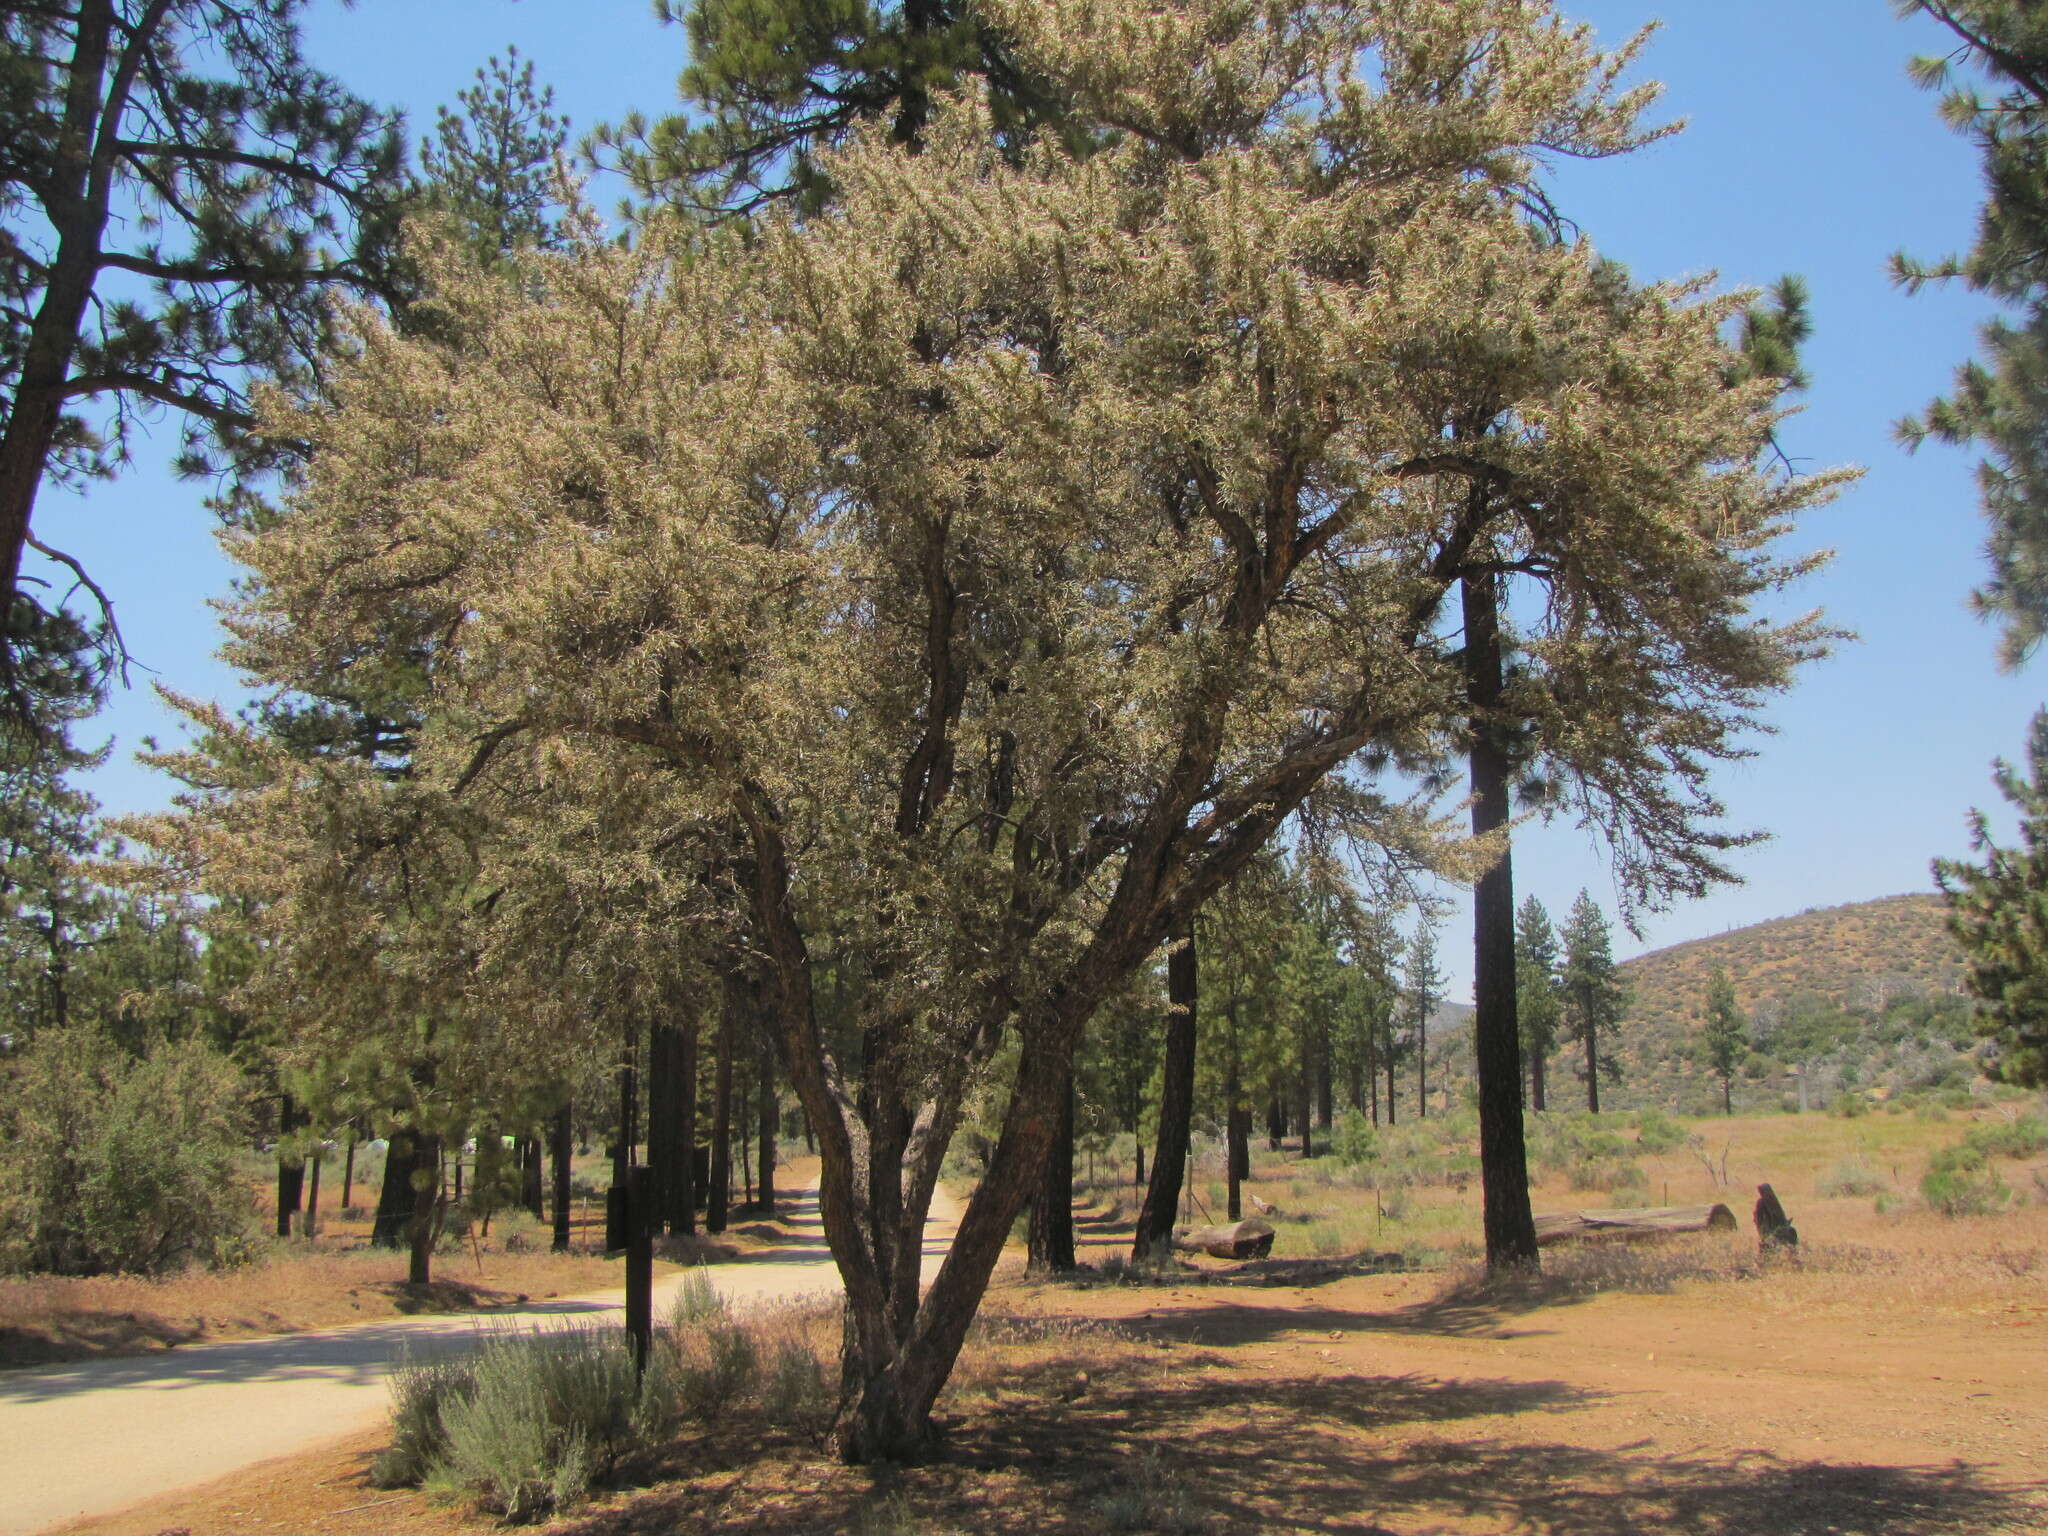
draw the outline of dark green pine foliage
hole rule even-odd
[[[182,421],[184,470],[264,467],[291,447],[250,437],[246,389],[257,376],[310,388],[335,288],[384,293],[402,158],[395,118],[352,96],[302,58],[297,29],[302,0],[81,0],[0,8],[0,598],[17,595],[23,550],[46,545],[30,532],[37,493],[45,480],[67,487],[114,473],[125,459],[132,424],[151,407],[170,407]],[[18,678],[8,694],[18,716],[28,704]]]
[[[1992,575],[1974,596],[1980,612],[2002,622],[2001,662],[2016,667],[2048,632],[2048,8],[2033,0],[1895,0],[1901,16],[1925,15],[1948,29],[1959,45],[1949,56],[1916,58],[1909,67],[1916,82],[1941,94],[1941,117],[1979,149],[1986,191],[1975,242],[1966,254],[1927,264],[1895,255],[1893,277],[1910,291],[1933,279],[1954,279],[2009,306],[2009,313],[1981,329],[1978,356],[1957,369],[1952,391],[1897,427],[1900,438],[1911,448],[1930,435],[1951,443],[1975,443],[1986,453],[1978,474]]]
[[[841,142],[863,123],[880,122],[898,143],[918,145],[936,93],[976,77],[988,88],[999,141],[1014,151],[1036,127],[1060,119],[1058,104],[1044,85],[1020,70],[1003,38],[981,21],[965,0],[661,0],[659,14],[685,27],[689,61],[677,84],[688,111],[649,122],[637,115],[598,131],[593,146],[611,150],[640,195],[720,213],[750,213],[780,202],[813,213],[831,199],[831,186],[817,164],[817,151]]]
[[[1444,995],[1445,979],[1437,963],[1434,927],[1425,919],[1411,938],[1408,948],[1403,980],[1404,1010],[1410,1039],[1417,1058],[1418,1118],[1427,1118],[1428,1071],[1428,1023]],[[1390,1076],[1390,1119],[1393,1093]]]
[[[1701,1043],[1701,1054],[1706,1064],[1722,1081],[1725,1113],[1732,1115],[1732,1079],[1747,1050],[1746,1022],[1739,1008],[1732,983],[1723,967],[1716,966],[1710,975]]]
[[[1563,1017],[1563,1001],[1557,974],[1559,965],[1557,936],[1544,906],[1532,895],[1521,904],[1516,917],[1516,970],[1517,1018],[1523,1053],[1530,1074],[1530,1108],[1540,1112],[1547,1108],[1545,1067],[1549,1053],[1555,1049]]]
[[[1993,839],[1987,818],[1977,810],[1970,814],[1971,846],[1982,862],[1936,860],[1934,877],[1950,906],[1949,927],[1969,959],[1968,987],[1980,1002],[1980,1030],[1998,1041],[1995,1075],[2026,1086],[2048,1083],[2048,710],[2041,710],[2031,720],[2025,773],[2002,761],[1994,765],[1994,780],[2002,796],[2020,814],[2019,846],[2003,848]]]
[[[1574,903],[1562,935],[1564,951],[1561,973],[1566,1028],[1585,1050],[1584,1076],[1590,1112],[1598,1113],[1600,1079],[1619,1080],[1620,1070],[1611,1048],[1613,1034],[1625,1016],[1631,999],[1627,983],[1619,974],[1612,957],[1610,933],[1606,915],[1583,889]],[[1603,1039],[1610,1048],[1602,1055]]]
[[[449,216],[484,263],[493,266],[517,250],[555,247],[564,207],[556,170],[565,145],[569,121],[553,112],[553,88],[536,85],[533,61],[521,59],[516,48],[508,48],[505,61],[493,56],[476,73],[476,84],[457,93],[459,109],[438,108],[435,134],[420,145],[421,174],[416,195],[421,205]]]

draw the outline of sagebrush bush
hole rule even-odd
[[[1647,1189],[1648,1175],[1634,1159],[1624,1156],[1594,1155],[1581,1158],[1567,1167],[1567,1179],[1572,1190],[1612,1192],[1625,1190]]]
[[[151,1041],[138,1057],[92,1024],[45,1032],[9,1063],[0,1096],[0,1269],[78,1275],[124,1272],[161,1276],[197,1263],[226,1266],[253,1255],[254,1198],[236,1168],[246,1118],[243,1076],[230,1060],[199,1041]]]
[[[402,1345],[400,1358],[390,1377],[393,1402],[391,1413],[392,1440],[372,1463],[371,1480],[376,1487],[416,1486],[425,1481],[445,1455],[447,1444],[442,1424],[445,1407],[472,1394],[475,1387],[475,1356],[468,1354],[418,1360]]]
[[[1816,1179],[1815,1194],[1821,1198],[1841,1198],[1875,1196],[1887,1192],[1891,1185],[1882,1173],[1859,1157],[1851,1157],[1837,1162]]]
[[[752,1331],[744,1323],[718,1318],[698,1328],[671,1335],[676,1386],[682,1409],[700,1422],[711,1422],[723,1415],[755,1386],[759,1373],[760,1357]]]

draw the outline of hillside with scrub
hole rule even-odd
[[[1661,1102],[1706,1112],[1720,1088],[1699,1057],[1699,1041],[1710,982],[1717,969],[1726,973],[1747,1026],[1748,1046],[1733,1089],[1736,1102],[1767,1108],[1796,1097],[1802,1068],[1813,1108],[1844,1087],[1889,1094],[1957,1087],[1977,1076],[1982,1064],[1971,1002],[1963,993],[1964,959],[1945,926],[1945,909],[1938,895],[1915,893],[1803,912],[1651,952],[1618,967],[1630,988],[1629,1009],[1618,1040],[1622,1102]]]

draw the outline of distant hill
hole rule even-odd
[[[1767,1040],[1788,1021],[1849,1014],[1872,1019],[1906,998],[1954,998],[1962,989],[1965,962],[1945,928],[1945,906],[1937,895],[1915,893],[1805,912],[1650,952],[1619,966],[1634,991],[1620,1046],[1626,1079],[1659,1098],[1704,1081],[1693,1054],[1711,973],[1718,966],[1727,970],[1741,1009],[1753,1020],[1752,1037]],[[1805,1055],[1821,1047],[1818,1039],[1797,1054]]]
[[[1940,896],[1915,893],[1808,911],[1654,951],[1623,963],[1619,969],[1635,989],[1631,1023],[1649,1036],[1693,1028],[1703,1008],[1709,979],[1716,965],[1728,971],[1740,1006],[1748,1013],[1784,1008],[1803,998],[1820,999],[1843,1008],[1882,1009],[1891,997],[1905,991],[1954,993],[1961,988],[1965,964],[1945,925],[1945,908]]]

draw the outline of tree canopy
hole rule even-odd
[[[823,162],[839,195],[830,217],[722,233],[661,213],[623,247],[593,229],[487,269],[444,233],[418,251],[437,324],[399,328],[360,308],[317,407],[274,399],[268,425],[313,449],[287,516],[237,542],[250,574],[232,655],[254,677],[299,688],[428,637],[418,737],[404,778],[235,737],[187,829],[164,833],[217,885],[264,893],[278,922],[355,911],[322,952],[424,913],[412,961],[464,982],[480,1060],[549,1059],[596,1024],[481,1005],[488,977],[519,984],[538,925],[569,911],[556,952],[660,974],[703,963],[756,977],[823,1159],[821,1211],[849,1296],[844,1454],[885,1455],[916,1441],[1051,1137],[1088,1020],[1317,794],[1331,795],[1352,838],[1395,859],[1441,854],[1447,837],[1384,764],[1448,751],[1464,719],[1464,671],[1444,605],[1468,573],[1512,570],[1548,596],[1523,645],[1545,665],[1554,732],[1657,868],[1682,879],[1713,835],[1702,775],[1822,636],[1815,622],[1758,623],[1750,602],[1798,573],[1768,553],[1775,534],[1837,482],[1765,473],[1776,381],[1728,384],[1730,300],[1682,284],[1621,287],[1590,246],[1533,236],[1524,215],[1537,155],[1626,152],[1648,94],[1614,88],[1625,62],[1528,0],[1352,5],[999,0],[986,9],[1030,65],[1121,136],[1083,159],[1045,137],[1003,154],[985,91],[936,104],[914,155],[877,125]],[[922,1219],[968,1095],[1000,1063],[1001,1130],[943,1271],[919,1288]],[[358,991],[366,1018],[401,985],[389,966],[323,966],[317,984]],[[863,961],[825,1018],[814,961],[827,941]],[[1489,431],[1460,435],[1460,414],[1483,393]]]

